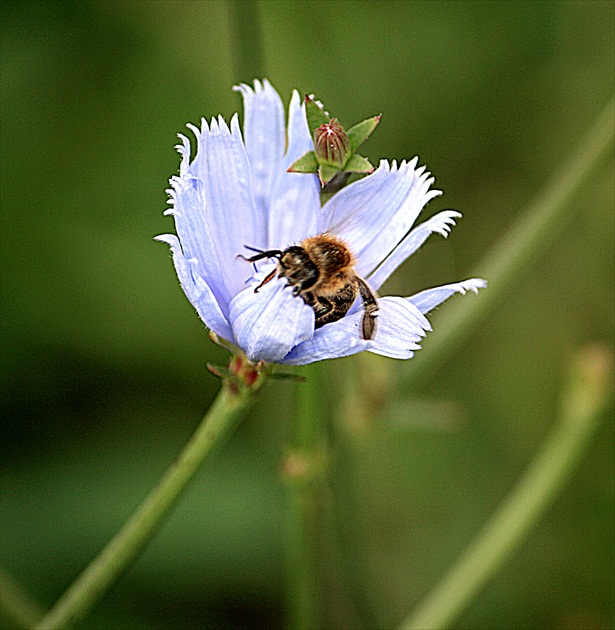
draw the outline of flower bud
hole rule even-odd
[[[351,148],[349,139],[342,125],[333,117],[329,122],[321,125],[315,130],[314,134],[315,152],[319,163],[324,163],[339,168],[343,167],[350,154]]]

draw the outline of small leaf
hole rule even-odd
[[[306,173],[316,173],[318,170],[318,163],[314,151],[310,151],[302,156],[292,164],[287,170],[287,172]]]
[[[347,134],[351,144],[351,148],[353,152],[364,142],[368,139],[380,122],[381,115],[379,115],[365,120],[355,125],[348,130]]]
[[[325,164],[321,164],[318,169],[319,176],[322,186],[325,186],[337,173],[339,169],[337,167],[331,166]]]
[[[344,166],[343,170],[346,171],[358,173],[371,173],[374,171],[374,167],[371,164],[368,159],[358,154],[353,154]]]
[[[206,366],[209,372],[215,376],[221,379],[236,379],[236,376],[231,373],[226,367],[218,366],[207,362]]]
[[[350,172],[341,172],[337,171],[339,172],[323,186],[321,192],[321,200],[323,195],[327,195],[331,196],[340,190],[346,185],[351,174]]]
[[[322,107],[307,94],[305,98],[306,108],[306,115],[311,136],[313,137],[315,132],[318,127],[329,122],[329,117]]]

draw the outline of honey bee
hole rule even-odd
[[[272,280],[276,275],[287,279],[287,285],[293,287],[293,294],[302,298],[306,304],[312,307],[315,313],[315,329],[345,317],[358,295],[362,298],[364,311],[362,323],[362,337],[366,340],[372,339],[375,333],[378,306],[377,297],[365,281],[354,270],[355,258],[343,240],[331,234],[324,233],[304,239],[299,245],[291,246],[284,250],[262,250],[246,247],[258,253],[248,258],[240,255],[245,261],[254,262],[267,258],[277,258],[277,267],[254,289],[255,294],[265,284]]]

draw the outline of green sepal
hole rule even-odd
[[[207,362],[206,366],[209,372],[222,380],[228,379],[231,380],[237,380],[237,376],[231,373],[231,372],[227,367],[218,366]]]
[[[317,104],[310,96],[306,95],[305,99],[306,109],[306,115],[311,137],[313,138],[315,132],[318,127],[329,122],[329,116],[324,110],[321,105]]]
[[[217,345],[227,350],[231,354],[237,354],[241,351],[232,343],[216,334],[214,331],[210,330],[208,335],[210,340]]]
[[[347,183],[352,173],[338,171],[338,173],[321,188],[321,199],[322,205],[331,196],[343,188]]]
[[[270,376],[270,378],[280,380],[291,380],[301,382],[306,382],[307,378],[301,375],[293,373],[281,372],[273,372]]]
[[[345,171],[357,173],[371,173],[374,171],[374,167],[371,164],[368,159],[358,154],[352,155],[344,166],[342,170]]]
[[[325,186],[339,171],[339,167],[332,166],[325,164],[321,164],[318,168],[318,172],[319,176],[322,186]]]
[[[352,153],[356,150],[359,146],[368,139],[380,122],[381,116],[380,115],[367,119],[351,127],[347,132],[348,137],[350,141]]]
[[[287,172],[306,173],[316,173],[318,170],[318,164],[315,152],[311,150],[302,156],[292,164],[287,170]]]

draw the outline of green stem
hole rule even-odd
[[[189,442],[158,484],[122,528],[68,589],[35,628],[47,630],[65,628],[84,616],[103,596],[106,591],[132,563],[151,538],[205,459],[222,446],[238,424],[245,410],[266,378],[262,376],[259,382],[251,388],[224,386]]]
[[[251,83],[253,79],[264,77],[264,59],[262,43],[262,34],[260,14],[260,8],[258,0],[227,0],[227,5],[229,17],[231,35],[230,39],[233,53],[236,74],[235,81],[243,81]]]
[[[332,439],[335,445],[335,466],[331,476],[335,498],[334,513],[336,517],[336,541],[340,563],[341,581],[350,604],[350,609],[357,618],[348,625],[366,628],[377,628],[382,627],[378,583],[373,571],[368,542],[372,532],[367,531],[364,512],[361,508],[361,486],[357,481],[368,450],[372,445],[374,423],[378,422],[377,411],[382,407],[381,400],[388,398],[387,381],[390,376],[386,370],[376,366],[381,358],[368,353],[362,353],[346,363],[344,372],[338,377],[335,387],[340,393],[340,403],[336,409]]]
[[[3,614],[10,619],[20,628],[32,628],[44,614],[43,608],[4,570],[0,568],[0,609]]]
[[[471,275],[486,278],[489,283],[487,290],[482,291],[478,299],[467,298],[455,301],[442,310],[442,316],[435,315],[433,328],[438,331],[428,341],[428,350],[421,352],[409,363],[404,376],[404,386],[416,386],[426,382],[437,368],[462,342],[472,329],[508,291],[513,283],[561,233],[580,206],[570,203],[573,197],[612,148],[615,133],[614,116],[614,102],[612,98],[580,144],[564,163],[561,169],[529,206],[527,210],[497,244],[489,252]]]
[[[290,451],[285,459],[284,471],[289,493],[288,522],[288,627],[297,630],[320,627],[320,605],[321,595],[319,573],[320,566],[318,552],[322,538],[322,512],[327,463],[326,438],[323,411],[326,407],[321,400],[318,380],[320,365],[307,367],[307,381],[299,386],[298,407]]]
[[[508,497],[485,525],[457,562],[412,615],[399,626],[405,630],[426,630],[447,628],[525,538],[533,525],[539,520],[563,486],[573,474],[598,427],[605,407],[612,394],[612,349],[596,346],[583,352],[573,366],[570,385],[564,393],[559,421],[542,449]]]

